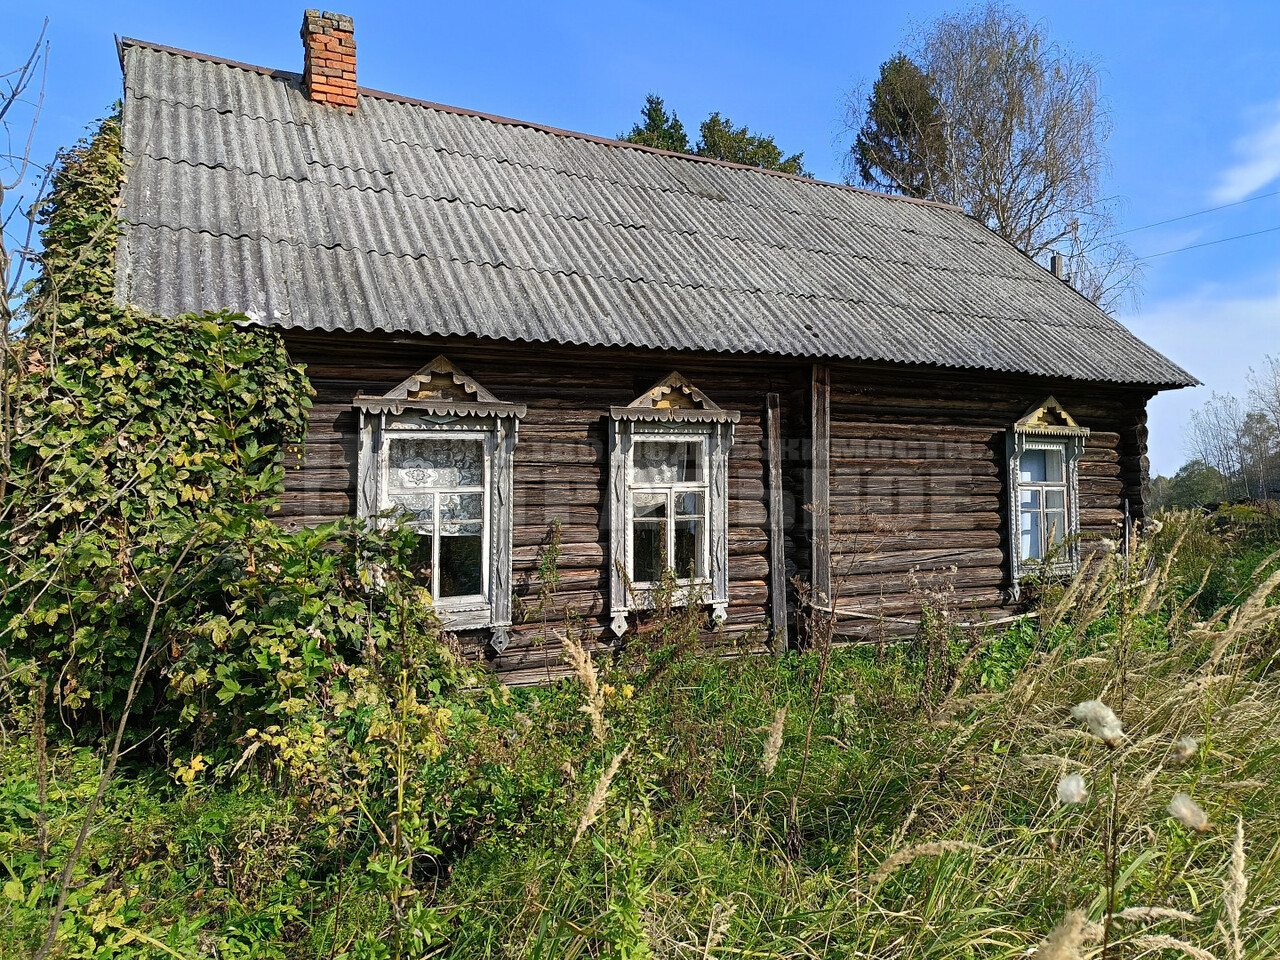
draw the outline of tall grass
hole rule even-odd
[[[782,658],[716,659],[693,652],[698,621],[687,613],[646,635],[654,646],[593,658],[575,633],[563,640],[575,677],[555,687],[515,691],[493,687],[472,693],[448,749],[463,774],[436,806],[454,811],[431,877],[415,878],[412,909],[365,880],[375,863],[368,851],[300,833],[310,813],[282,784],[256,784],[239,772],[228,784],[165,789],[138,777],[112,798],[92,847],[104,880],[73,900],[81,956],[147,956],[121,929],[161,939],[183,957],[388,957],[479,958],[1014,958],[1184,957],[1251,960],[1280,956],[1280,688],[1276,558],[1252,544],[1253,568],[1233,570],[1229,601],[1209,610],[1201,588],[1224,558],[1205,519],[1181,515],[1129,551],[1094,557],[1070,583],[1043,585],[1038,615],[997,632],[930,626],[935,633],[918,644],[830,647]],[[0,858],[36,848],[37,829],[17,812],[38,791],[28,741],[15,732],[0,750]],[[56,850],[75,818],[77,784],[91,782],[91,765],[61,757],[49,778],[50,814],[39,828]],[[8,885],[0,923],[0,956],[19,956],[28,918]]]
[[[1091,560],[1070,583],[1046,591],[1037,632],[1028,645],[1025,623],[1011,634],[952,640],[984,645],[975,657],[956,651],[964,669],[938,707],[925,709],[917,690],[931,680],[903,649],[839,649],[832,653],[798,804],[798,847],[789,824],[789,799],[802,765],[801,745],[781,736],[787,710],[808,716],[817,658],[804,655],[777,663],[681,661],[630,703],[609,705],[611,736],[641,744],[614,785],[619,813],[592,826],[593,842],[569,862],[575,922],[565,930],[557,955],[607,956],[970,957],[1208,956],[1238,958],[1280,956],[1280,812],[1274,775],[1280,767],[1280,685],[1273,669],[1279,609],[1269,602],[1280,581],[1266,566],[1239,579],[1249,586],[1233,603],[1198,620],[1176,552],[1202,521],[1180,516],[1151,541]],[[559,840],[545,833],[527,844],[480,844],[459,862],[443,898],[458,920],[449,956],[481,955],[488,931],[509,929]],[[622,895],[641,897],[642,938],[624,942],[607,922]],[[1006,656],[1009,645],[1025,651],[1025,662],[1006,686],[980,682],[988,659]],[[1088,785],[1080,803],[1062,803],[1058,784],[1069,775]],[[553,721],[529,749],[550,751],[562,732]],[[551,698],[553,717],[573,703],[568,689]]]

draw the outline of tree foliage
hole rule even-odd
[[[1186,446],[1194,461],[1213,469],[1221,478],[1220,487],[1213,499],[1272,499],[1280,497],[1280,357],[1267,356],[1258,369],[1251,369],[1248,375],[1249,388],[1243,397],[1217,393],[1191,414],[1186,427]]]
[[[939,19],[914,38],[910,51],[886,61],[866,103],[851,102],[847,123],[857,134],[850,156],[851,171],[864,184],[957,205],[1042,264],[1055,251],[1067,254],[1072,285],[1105,308],[1113,307],[1134,290],[1138,265],[1125,244],[1115,240],[1112,211],[1103,193],[1109,120],[1099,97],[1095,66],[1053,42],[1042,27],[1004,5],[994,2]],[[927,79],[927,94],[916,74]]]
[[[731,120],[714,111],[700,126],[700,139],[694,151],[697,155],[805,177],[812,176],[803,168],[803,153],[785,156],[772,137],[752,134],[746,126],[736,127]]]
[[[946,150],[940,106],[931,89],[929,78],[911,58],[900,52],[883,64],[868,100],[866,118],[857,135],[853,150],[853,159],[859,176],[864,184],[919,199],[941,196],[946,188],[934,180],[945,170]]]
[[[641,110],[643,122],[634,125],[630,132],[620,135],[619,140],[678,153],[690,153],[689,142],[683,125],[674,111],[668,113],[662,98],[653,93],[646,96],[645,107]]]
[[[1197,459],[1187,462],[1170,478],[1158,476],[1152,480],[1151,488],[1152,504],[1156,509],[1199,507],[1224,500],[1228,487],[1228,479],[1216,468]]]
[[[808,177],[809,173],[803,167],[803,153],[785,156],[772,137],[754,134],[745,126],[738,127],[728,118],[715,111],[700,125],[698,142],[691,148],[683,125],[674,111],[668,112],[662,98],[650,93],[641,112],[643,122],[635,124],[629,132],[620,135],[619,139],[636,144]]]

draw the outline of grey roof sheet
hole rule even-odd
[[[1184,386],[1196,380],[1017,250],[956,209],[659,152],[362,90],[354,115],[307,101],[297,76],[125,40],[123,231],[117,261],[117,295],[155,314],[231,308],[267,324],[308,329],[471,335],[510,340],[919,363],[1155,386]]]

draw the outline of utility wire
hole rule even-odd
[[[1249,233],[1191,245],[1137,258],[1140,262],[1175,253],[1182,252],[1232,241],[1280,231],[1280,226],[1273,227]]]
[[[1280,190],[1221,205],[1180,216],[1124,230],[1112,235],[1108,239],[1176,222],[1263,199],[1280,195]]]

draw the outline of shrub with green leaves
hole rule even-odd
[[[119,121],[113,117],[63,158],[40,216],[43,227],[42,274],[31,286],[8,374],[14,414],[5,431],[8,455],[0,517],[5,562],[0,570],[0,649],[12,668],[51,684],[50,706],[79,728],[113,726],[123,711],[131,683],[137,688],[133,706],[173,746],[228,744],[249,728],[315,708],[316,697],[351,666],[379,661],[392,643],[434,644],[438,630],[407,569],[414,534],[401,530],[378,531],[352,521],[288,534],[271,519],[283,487],[283,452],[304,440],[312,390],[302,368],[291,362],[279,334],[251,326],[245,317],[226,313],[165,319],[148,316],[115,301],[116,206],[122,170]]]

